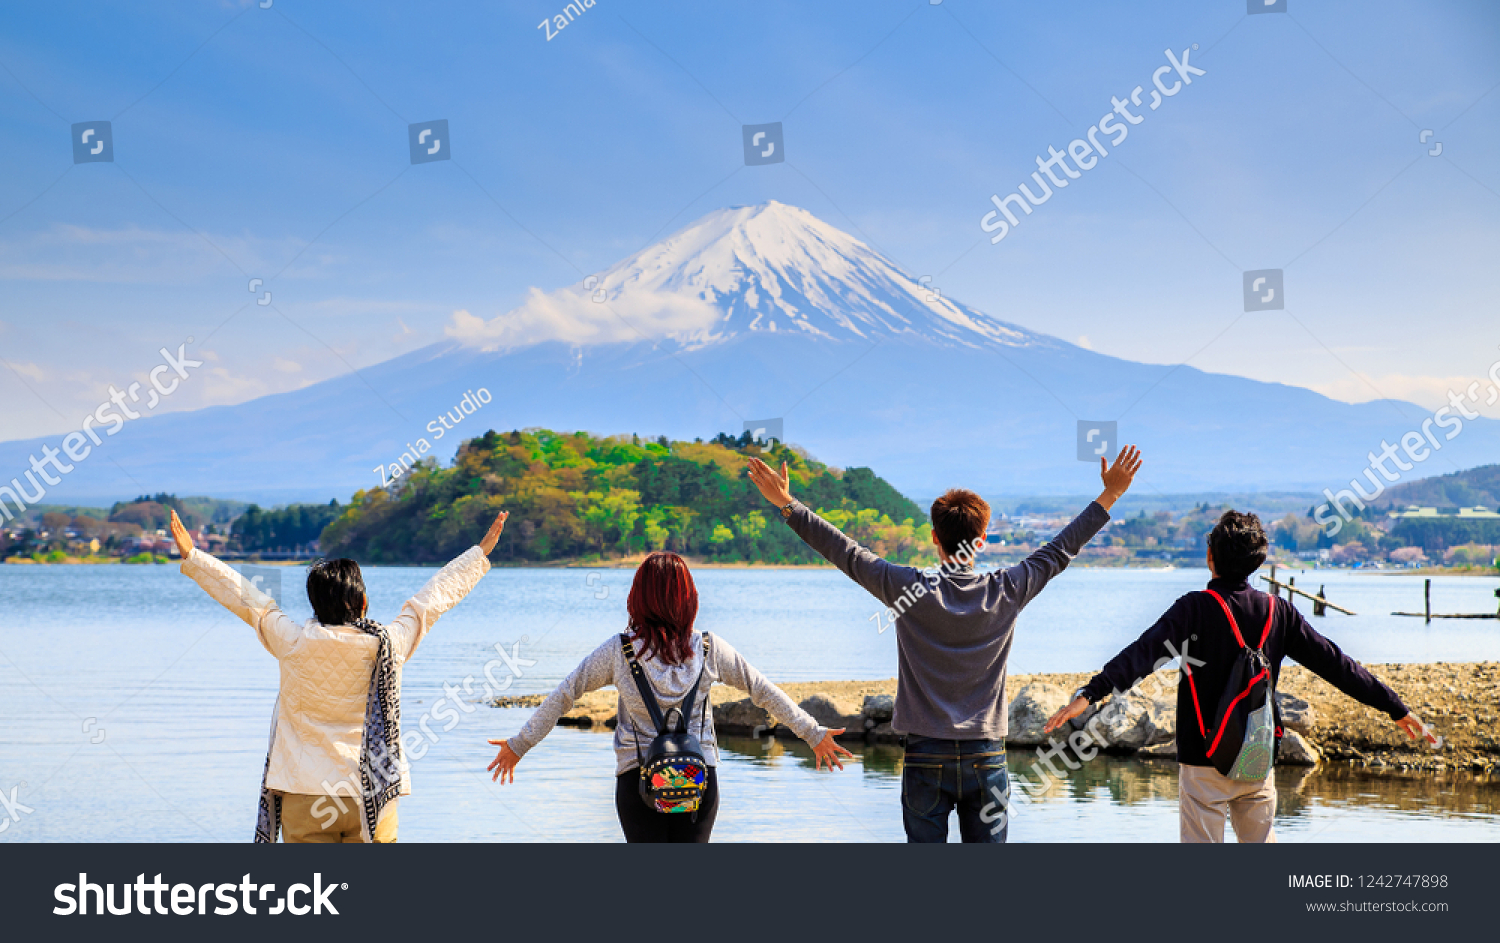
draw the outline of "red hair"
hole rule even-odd
[[[637,570],[627,601],[630,634],[636,642],[641,658],[652,652],[665,663],[675,665],[690,661],[692,631],[698,609],[698,597],[695,585],[685,561],[676,553],[656,552],[647,556]]]

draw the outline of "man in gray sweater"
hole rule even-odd
[[[752,457],[749,477],[800,538],[884,604],[895,625],[898,650],[898,688],[892,725],[906,740],[902,793],[904,823],[909,842],[942,842],[947,840],[949,813],[957,808],[963,842],[1005,842],[1008,828],[1004,817],[998,830],[980,817],[986,805],[1009,792],[1004,740],[1007,732],[1006,674],[1016,616],[1110,519],[1108,511],[1130,485],[1142,462],[1138,449],[1128,445],[1111,465],[1101,457],[1102,494],[1054,538],[1014,567],[984,574],[974,572],[973,557],[983,546],[991,509],[975,492],[953,488],[931,505],[932,538],[943,566],[932,572],[890,563],[860,545],[792,497],[786,463],[779,473]]]

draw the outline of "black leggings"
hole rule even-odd
[[[693,814],[656,812],[642,801],[639,791],[640,773],[637,767],[617,776],[616,801],[617,814],[627,842],[638,843],[656,842],[709,843],[718,808],[719,795],[715,768],[709,767],[707,773],[706,790],[695,820]]]

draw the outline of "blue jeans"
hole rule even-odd
[[[941,740],[910,735],[906,740],[902,786],[903,821],[909,842],[946,842],[949,813],[957,808],[961,840],[966,843],[1005,843],[1008,831],[1009,783],[1004,742],[999,740]]]

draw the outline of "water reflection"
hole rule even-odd
[[[1326,765],[1316,768],[1280,767],[1274,772],[1278,794],[1277,828],[1283,840],[1339,840],[1349,838],[1413,841],[1500,841],[1500,777],[1471,773],[1377,775],[1365,769]],[[1022,841],[1176,841],[1177,835],[1178,767],[1175,762],[1101,756],[1073,771],[1053,760],[1058,776],[1040,776],[1036,751],[1012,748],[1008,758],[1015,790],[1025,784],[1026,798],[1019,800],[1012,835]],[[897,745],[852,745],[864,790],[851,788],[837,777],[815,780],[813,754],[799,741],[723,737],[721,743],[724,770],[733,780],[737,767],[776,773],[779,785],[774,790],[746,789],[737,799],[741,804],[762,801],[819,801],[836,794],[841,812],[879,820],[881,837],[899,839],[899,790],[903,753]],[[867,819],[843,837],[847,840],[869,840]],[[801,795],[815,781],[823,795]],[[747,777],[751,784],[768,777]]]
[[[1278,817],[1294,817],[1307,814],[1316,803],[1354,805],[1399,812],[1474,817],[1484,820],[1493,828],[1500,813],[1500,780],[1496,776],[1461,772],[1438,774],[1403,773],[1378,775],[1366,769],[1332,765],[1315,770],[1281,769],[1277,770]],[[1500,834],[1491,834],[1491,840],[1500,839]]]

